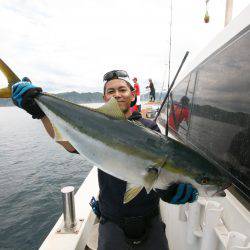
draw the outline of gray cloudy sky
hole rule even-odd
[[[102,76],[106,71],[114,69],[126,69],[130,74],[131,78],[137,76],[143,93],[149,77],[155,82],[157,90],[160,92],[164,77],[167,78],[167,70],[169,43],[170,0],[74,0],[70,1],[62,0],[45,0],[41,1],[23,0],[0,0],[0,57],[10,65],[20,77],[28,76],[46,91],[56,92],[71,91],[87,92],[92,91],[102,91]],[[205,0],[173,0],[172,53],[172,74],[174,74],[186,51],[190,51],[189,62],[219,32],[223,29],[226,0],[210,0],[208,6],[210,17],[210,24],[204,24],[203,19],[205,12]],[[234,0],[233,17],[237,16],[250,2],[250,0]],[[0,76],[1,83],[4,78]]]

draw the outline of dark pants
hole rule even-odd
[[[138,111],[139,112],[141,112],[141,105],[137,105]]]
[[[151,223],[151,227],[149,229],[148,237],[145,241],[138,245],[134,245],[132,246],[127,243],[123,230],[116,224],[110,221],[107,221],[103,224],[100,223],[99,230],[98,246],[98,250],[128,250],[132,249],[141,250],[168,250],[168,244],[167,239],[165,233],[165,225],[161,220],[160,216],[157,216],[152,219]]]
[[[155,91],[151,91],[150,94],[150,101],[155,101]]]

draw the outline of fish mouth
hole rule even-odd
[[[213,197],[225,197],[226,195],[225,191],[224,190],[231,186],[231,183],[226,183],[226,184],[220,187],[212,196]]]

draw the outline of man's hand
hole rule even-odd
[[[37,96],[42,92],[42,88],[34,86],[31,82],[26,81],[22,81],[17,83],[12,86],[12,99],[14,104],[19,107],[25,110],[30,114],[31,114],[33,119],[40,119],[44,117],[45,115],[44,113],[37,104],[34,99]]]
[[[191,203],[197,200],[198,196],[198,192],[196,188],[194,188],[191,184],[183,183],[173,183],[175,184],[171,184],[167,189],[167,190],[162,191],[157,190],[160,195],[161,198],[165,201],[172,204],[180,204]]]

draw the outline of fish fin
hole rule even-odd
[[[125,120],[126,118],[122,111],[121,110],[115,98],[112,97],[108,102],[99,108],[95,109],[94,110],[98,112],[112,117],[117,119],[121,119]]]
[[[55,125],[52,125],[54,130],[55,135],[54,138],[54,139],[56,142],[61,141],[69,141],[65,139],[59,130]]]
[[[126,190],[123,201],[124,205],[125,204],[129,202],[135,198],[141,191],[143,188],[143,186],[134,186],[133,184],[127,183]]]
[[[9,87],[10,87],[17,82],[21,81],[20,80],[17,76],[4,61],[0,59],[0,69],[7,79],[8,83],[9,83]]]
[[[149,187],[148,187],[145,187],[145,189],[148,195],[151,191],[153,189]]]
[[[11,92],[12,94],[11,89],[12,88],[7,87],[5,88],[1,88],[0,91],[0,98],[10,98],[11,96]]]
[[[136,125],[142,127],[144,127],[145,129],[145,127],[140,121],[134,120],[129,121]]]
[[[11,90],[11,86],[17,82],[21,81],[20,80],[16,75],[8,66],[4,61],[0,59],[0,70],[4,75],[6,77],[9,84],[8,87],[0,89],[0,98],[10,98],[11,96],[12,91]]]
[[[158,167],[155,167],[153,166],[149,168],[144,176],[144,181],[145,185],[144,186],[148,188],[149,186],[150,190],[157,179],[159,175],[159,171]]]
[[[153,166],[148,168],[146,174],[144,176],[144,186],[147,193],[148,194],[150,193],[153,188],[155,182],[157,181],[159,174],[160,169],[157,167]]]

